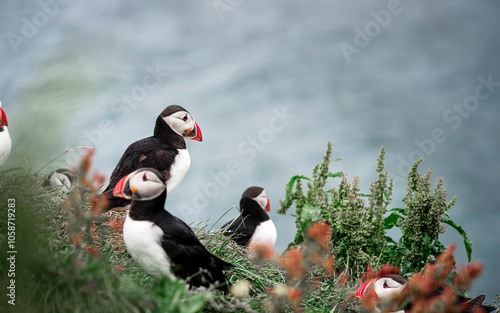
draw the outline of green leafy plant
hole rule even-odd
[[[441,177],[436,188],[432,193],[430,180],[431,170],[424,176],[418,173],[417,169],[422,160],[416,161],[408,175],[408,192],[404,199],[405,208],[388,209],[393,191],[393,179],[389,178],[388,171],[384,170],[385,148],[381,147],[376,170],[378,178],[370,184],[370,194],[361,194],[357,176],[350,183],[343,172],[329,172],[332,146],[330,142],[322,161],[314,167],[311,178],[301,175],[293,176],[286,186],[285,198],[280,201],[279,213],[284,214],[294,203],[297,230],[293,245],[301,243],[304,239],[304,231],[312,221],[327,221],[331,226],[332,251],[336,255],[338,268],[347,267],[356,275],[363,272],[368,264],[374,266],[383,263],[387,263],[402,267],[404,272],[420,270],[427,262],[432,260],[444,250],[444,246],[439,240],[439,234],[445,231],[443,223],[450,225],[461,234],[470,260],[471,242],[462,228],[451,220],[446,211],[455,203],[455,198],[446,204],[446,193]],[[386,235],[386,230],[394,227],[400,228],[403,234],[399,242]],[[327,184],[330,178],[341,178],[337,187],[329,188]],[[304,180],[308,181],[306,193],[302,185]]]
[[[430,168],[424,176],[417,171],[422,159],[418,159],[413,165],[408,175],[407,182],[407,193],[403,200],[405,207],[391,209],[391,214],[385,218],[385,228],[390,229],[395,226],[401,229],[402,235],[397,243],[387,236],[388,246],[383,255],[382,261],[401,267],[404,273],[421,270],[428,262],[433,262],[439,254],[444,251],[444,246],[439,240],[439,235],[445,232],[445,224],[453,227],[459,232],[463,239],[469,262],[471,261],[472,243],[463,228],[451,220],[447,211],[455,204],[456,196],[447,204],[446,199],[446,192],[443,187],[443,178],[438,178],[436,188],[432,192],[431,183],[432,170]]]
[[[346,175],[341,172],[329,173],[329,167],[332,150],[332,145],[328,142],[328,147],[322,162],[316,165],[312,172],[312,179],[305,176],[294,176],[287,185],[285,199],[280,201],[279,213],[285,214],[292,204],[295,204],[297,233],[293,244],[297,244],[303,241],[303,232],[310,223],[319,220],[327,221],[331,225],[333,248],[333,252],[336,256],[338,263],[343,264],[340,268],[348,266],[353,272],[358,273],[363,271],[367,264],[374,264],[386,246],[384,218],[392,193],[393,180],[388,179],[388,172],[384,170],[384,162],[385,148],[381,149],[377,170],[379,176],[371,185],[368,205],[365,206],[364,195],[360,193],[359,178],[355,177],[353,182],[349,183]],[[340,182],[337,188],[325,189],[329,178],[340,178]],[[302,180],[309,180],[308,189],[306,195],[303,190]]]

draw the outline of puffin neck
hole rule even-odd
[[[167,143],[171,146],[177,149],[185,149],[186,147],[185,141],[183,137],[170,128],[166,123],[161,116],[158,116],[155,126],[154,131],[154,137],[158,138],[161,142]]]
[[[151,220],[158,212],[165,211],[164,206],[167,194],[165,190],[161,195],[154,199],[142,201],[140,200],[133,200],[130,208],[129,215],[132,219],[137,220]]]
[[[252,216],[259,217],[265,220],[269,219],[269,215],[264,211],[256,201],[248,197],[243,197],[240,201],[240,211],[242,216],[246,216],[251,214]]]

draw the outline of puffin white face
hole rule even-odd
[[[71,182],[70,180],[65,174],[57,172],[54,172],[50,177],[49,182],[50,180],[50,185],[57,190],[59,190],[65,192],[69,192],[71,188]]]
[[[162,194],[165,190],[165,184],[158,174],[151,170],[147,169],[139,169],[124,177],[117,183],[113,191],[113,196],[120,197],[127,199],[131,199],[143,201],[151,200]]]
[[[253,198],[261,207],[261,208],[267,212],[271,211],[270,210],[270,204],[269,200],[267,196],[267,192],[264,188],[263,190],[257,197]]]
[[[168,116],[163,117],[163,119],[168,126],[177,133],[185,138],[200,141],[202,141],[202,136],[201,131],[199,127],[190,114],[186,111],[178,111]]]
[[[406,285],[403,281],[397,281],[391,277],[381,277],[375,281],[374,286],[374,290],[379,299],[384,300],[399,293],[403,290]]]

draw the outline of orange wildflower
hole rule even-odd
[[[99,249],[96,248],[91,246],[87,246],[86,249],[87,253],[94,255],[98,255],[100,253]]]
[[[312,239],[319,243],[322,248],[326,250],[328,248],[328,244],[330,241],[331,233],[330,224],[326,222],[317,222],[312,224],[308,231],[308,236]]]
[[[290,287],[288,291],[287,296],[291,303],[296,307],[300,306],[299,305],[302,294],[300,289],[295,287]]]
[[[302,265],[302,251],[299,250],[299,248],[292,248],[283,255],[280,260],[282,265],[284,266],[288,273],[291,279],[297,278],[303,276],[304,272]]]

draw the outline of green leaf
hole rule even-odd
[[[319,208],[314,206],[310,203],[306,203],[303,207],[301,213],[300,220],[305,223],[306,221],[307,223],[317,221],[321,216],[321,212]]]
[[[449,225],[458,231],[462,237],[469,262],[471,261],[472,245],[472,241],[468,238],[466,233],[464,229],[459,225],[454,222],[450,219],[443,218],[442,217],[441,222]]]
[[[363,197],[374,197],[370,194],[367,194],[359,193],[356,195]]]
[[[285,198],[285,207],[287,208],[291,206],[292,202],[291,198],[291,194],[293,189],[293,187],[297,179],[305,179],[310,181],[311,179],[305,176],[301,175],[294,175],[290,180],[285,190],[286,191]],[[287,212],[280,212],[278,213],[284,214]]]
[[[342,176],[342,172],[336,172],[334,173],[327,173],[326,176],[329,177],[340,177]]]
[[[391,212],[398,212],[402,214],[405,214],[405,209],[403,208],[395,208],[388,210]]]
[[[395,225],[396,227],[399,219],[404,219],[404,217],[394,212],[392,213],[384,219],[384,228],[387,229],[392,229]]]
[[[386,236],[385,235],[386,242],[389,243],[393,244],[397,244],[398,243],[391,238],[392,237]]]

